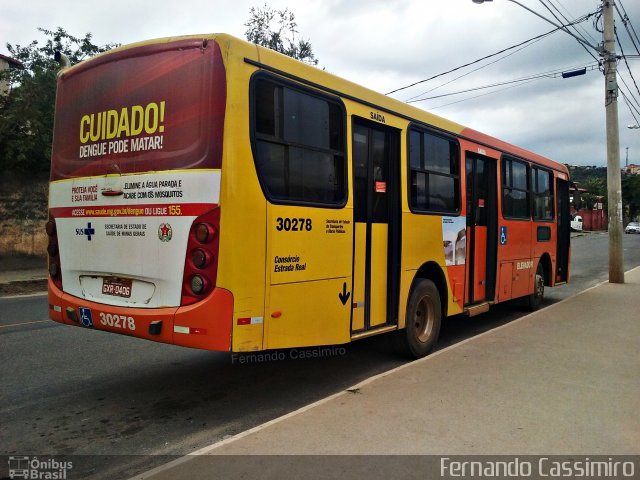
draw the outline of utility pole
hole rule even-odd
[[[615,7],[615,0],[602,0],[603,22],[603,45],[602,54],[604,63],[607,146],[607,188],[608,192],[609,272],[609,283],[624,283],[623,256],[622,200],[621,185],[620,154],[618,114],[618,107],[617,103],[618,89],[616,73],[617,59],[615,51],[615,37],[613,12]]]

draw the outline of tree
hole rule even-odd
[[[244,24],[248,28],[245,33],[247,40],[254,43],[271,49],[302,61],[310,65],[317,65],[318,61],[313,54],[311,43],[304,39],[296,39],[297,27],[294,13],[287,8],[283,10],[275,10],[265,4],[262,8],[251,7],[249,21]]]
[[[584,181],[580,183],[581,187],[588,191],[582,197],[586,204],[586,208],[593,209],[598,199],[601,198],[603,202],[603,208],[607,208],[608,201],[607,200],[607,188],[606,179],[593,176],[589,176]]]
[[[8,70],[2,73],[8,78],[11,89],[7,96],[0,97],[0,166],[1,170],[38,175],[48,171],[49,167],[52,142],[57,73],[59,65],[54,58],[55,51],[63,52],[73,65],[88,57],[109,50],[117,45],[113,44],[98,46],[91,42],[92,36],[89,32],[82,38],[72,36],[59,26],[55,31],[38,28],[49,38],[42,47],[36,39],[26,46],[7,44],[6,46],[12,57],[22,63],[23,67]]]

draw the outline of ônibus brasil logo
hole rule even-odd
[[[168,223],[161,223],[158,229],[158,235],[159,239],[163,242],[168,242],[171,240],[172,236],[172,228],[170,224]]]
[[[53,458],[48,458],[44,460],[35,457],[31,458],[27,456],[10,456],[8,460],[9,472],[10,479],[49,479],[54,480],[67,479],[68,470],[73,469],[73,462],[69,461],[59,461]]]

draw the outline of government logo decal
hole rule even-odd
[[[171,240],[172,236],[172,228],[170,224],[168,223],[161,223],[158,229],[158,235],[159,239],[163,242],[168,242]]]

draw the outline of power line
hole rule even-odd
[[[564,6],[560,0],[549,0],[552,5],[555,1],[569,16],[573,17],[573,14],[568,10],[566,6]],[[590,37],[593,42],[593,43],[598,44],[599,40],[593,37],[589,31],[584,28],[580,23],[578,26],[586,35]],[[553,7],[560,13],[557,7]]]
[[[640,111],[636,106],[631,103],[627,95],[622,88],[620,88],[620,92],[622,95],[632,116],[636,122],[636,124],[640,124],[637,119],[634,113],[634,109],[640,116]]]
[[[516,83],[520,83],[543,78],[555,78],[559,77],[563,73],[561,72],[576,68],[571,66],[569,69],[557,69],[516,79],[504,81],[482,86],[470,88],[454,92],[428,97],[418,99],[407,102],[408,103],[415,103],[427,100],[429,100],[481,90],[490,88],[494,88],[498,86],[508,85]],[[594,70],[599,67],[599,64],[590,64],[583,68],[587,70]]]
[[[602,11],[602,7],[600,7],[596,13],[593,20],[593,27],[597,32],[602,33],[603,33],[603,28],[601,28],[597,25],[602,21],[602,15],[603,15]]]
[[[569,25],[559,25],[553,21],[538,12],[515,0],[509,0],[526,10],[547,22],[562,30],[566,33],[573,37],[582,44],[585,44],[592,49],[597,52],[599,52],[599,47],[591,44],[582,37],[575,34],[570,30],[566,27]],[[482,2],[485,0],[480,0],[478,1]]]
[[[640,89],[637,84],[629,65],[625,57],[625,56],[622,44],[617,33],[617,29],[614,28],[614,31],[615,37],[620,47],[621,53],[626,65],[632,80],[634,84],[639,95],[640,95]]]
[[[585,42],[585,43],[589,44],[585,37],[578,31],[575,25],[571,25],[571,22],[552,4],[551,4],[558,12],[562,18],[562,19],[558,17],[548,5],[542,0],[538,0],[554,17],[558,22],[562,23],[563,20],[569,22],[568,25],[572,26],[574,31],[575,31],[577,35],[581,37]],[[599,59],[586,47],[584,43],[579,43],[589,55],[597,61]]]
[[[433,107],[429,107],[430,111],[441,108],[467,101],[501,92],[507,90],[525,85],[532,82],[542,79],[542,78],[535,78],[519,84],[513,85],[500,89],[485,93],[466,98],[445,104]]]
[[[616,7],[617,8],[618,3],[622,9],[624,16],[628,22],[632,32],[638,44],[640,44],[640,38],[638,38],[638,34],[637,34],[629,17],[628,16],[623,4],[622,5],[622,0],[618,0]],[[640,54],[640,51],[637,52]],[[623,22],[624,24],[624,19]],[[626,23],[625,26],[626,28]]]
[[[615,6],[618,14],[621,19],[623,24],[632,43],[638,53],[640,54],[640,49],[636,43],[635,39],[630,30],[629,27],[628,23],[630,24],[626,15],[626,12],[623,16],[623,14],[618,7],[617,3]],[[618,43],[620,43],[619,39],[618,38]],[[617,33],[616,36],[617,38]]]
[[[423,83],[459,70],[488,59],[506,52],[513,49],[547,36],[560,30],[567,31],[566,28],[569,25],[561,25],[556,28],[545,33],[519,43],[473,61],[459,66],[447,71],[434,75],[430,77],[393,90],[386,93],[386,96],[396,92],[407,89],[419,84]],[[581,23],[596,14],[594,13],[590,13],[574,21],[573,23]]]
[[[456,81],[475,72],[488,67],[523,50],[524,49],[542,40],[542,38],[539,38],[525,45],[518,49],[495,60],[456,77],[451,80],[436,86],[428,90],[409,98],[404,101],[408,103],[413,100],[421,96],[431,92]]]
[[[434,79],[440,77],[469,66],[475,64],[503,53],[549,35],[559,30],[558,28],[532,38],[489,55],[483,57],[476,60],[454,68],[445,72],[440,73],[426,79],[418,81],[406,86],[398,88],[386,93],[386,96],[397,92]]]
[[[622,75],[622,72],[617,72],[620,73],[620,79],[627,89],[631,92],[632,92],[632,90],[627,83]],[[640,107],[640,103],[636,97],[630,94],[631,98],[635,103],[639,107]]]

